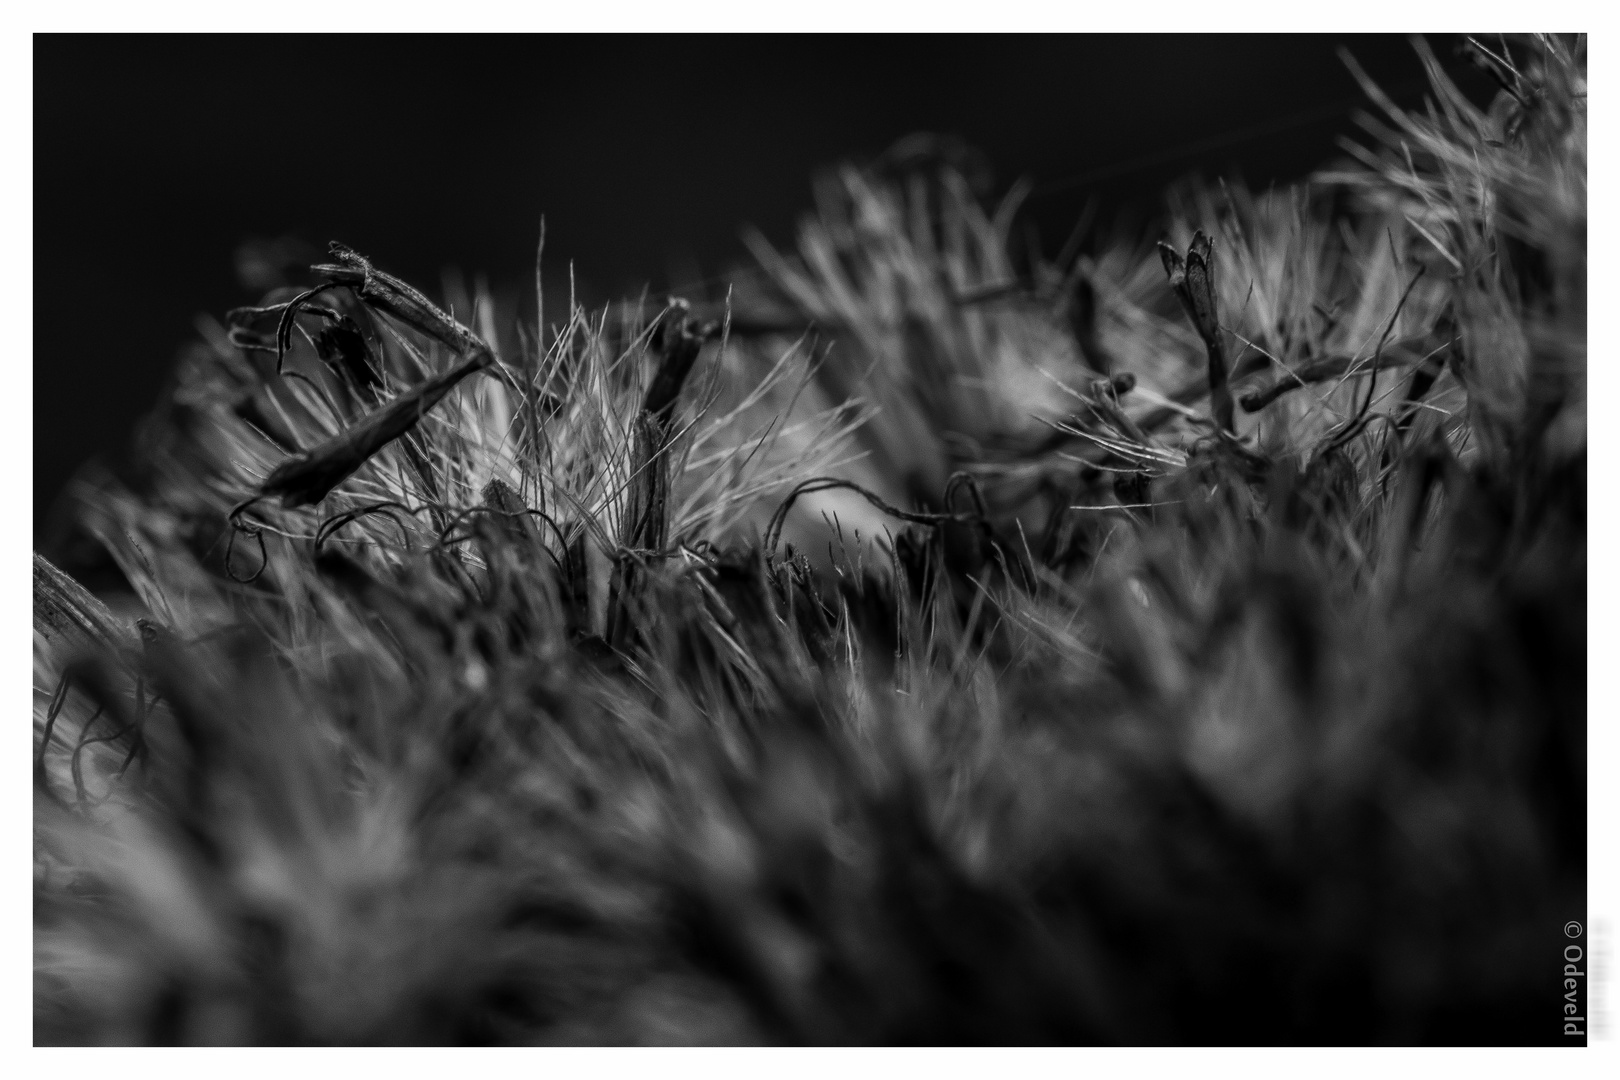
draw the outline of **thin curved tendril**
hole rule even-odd
[[[796,500],[803,495],[838,489],[852,490],[863,496],[870,504],[891,516],[913,523],[936,526],[947,521],[972,521],[972,515],[949,513],[919,513],[904,511],[887,503],[874,493],[855,482],[829,477],[819,477],[801,482],[786,498],[774,513],[768,526],[764,542],[767,559],[774,559],[775,551],[787,514]]]

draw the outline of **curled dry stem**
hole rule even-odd
[[[973,514],[953,513],[920,513],[904,511],[889,504],[875,493],[855,482],[831,477],[817,477],[802,482],[791,491],[773,514],[764,537],[764,549],[767,559],[773,559],[786,518],[796,500],[803,495],[838,489],[854,490],[876,508],[893,517],[910,523],[935,526],[948,522],[970,522],[978,519]]]

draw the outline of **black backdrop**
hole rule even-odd
[[[547,216],[547,282],[565,283],[570,259],[583,295],[595,299],[721,272],[743,252],[738,231],[750,223],[782,245],[809,201],[811,172],[836,159],[869,157],[916,130],[957,134],[986,154],[1000,189],[1024,174],[1048,187],[1028,205],[1047,246],[1057,248],[1089,194],[1110,213],[1151,211],[1165,182],[1186,171],[1239,172],[1251,184],[1291,180],[1330,158],[1361,96],[1336,50],[1345,45],[1373,77],[1408,103],[1421,97],[1421,70],[1409,42],[1399,37],[662,37],[252,38],[39,36],[35,40],[35,169],[34,536],[40,544],[49,508],[76,466],[93,455],[116,462],[138,417],[152,404],[196,314],[255,300],[237,281],[232,252],[247,237],[339,238],[433,293],[448,265],[513,283],[532,274],[539,217]],[[1480,90],[1443,38],[1431,45],[1472,92]]]

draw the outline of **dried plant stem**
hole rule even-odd
[[[1159,249],[1172,289],[1205,346],[1208,364],[1207,373],[1212,415],[1220,429],[1229,434],[1235,431],[1233,400],[1229,385],[1229,370],[1218,315],[1211,239],[1199,229],[1184,258],[1167,244],[1160,242]]]

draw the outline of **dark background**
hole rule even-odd
[[[1422,69],[1404,37],[1246,37],[531,37],[383,38],[35,37],[35,177],[34,534],[40,545],[51,505],[78,464],[95,455],[117,460],[138,417],[152,405],[196,315],[258,300],[238,282],[232,253],[245,238],[341,239],[434,295],[448,265],[501,282],[531,281],[540,216],[547,217],[547,287],[565,287],[571,259],[583,297],[598,300],[720,273],[744,256],[739,229],[751,223],[779,246],[789,244],[818,166],[875,155],[914,130],[957,134],[986,155],[999,193],[1021,175],[1043,185],[1027,207],[1049,253],[1059,247],[1089,195],[1109,214],[1150,214],[1167,182],[1187,172],[1238,173],[1252,185],[1295,179],[1329,159],[1363,97],[1336,52],[1342,44],[1400,102],[1421,100]],[[1430,39],[1437,55],[1472,94],[1485,92],[1446,39]]]

